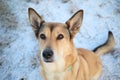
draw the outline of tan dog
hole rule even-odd
[[[78,49],[75,48],[73,41],[73,39],[76,33],[78,32],[82,22],[83,16],[83,10],[80,10],[71,17],[68,21],[64,23],[60,23],[46,22],[41,18],[36,11],[31,8],[29,8],[29,19],[34,31],[37,38],[40,46],[40,50],[38,55],[40,59],[41,70],[41,74],[42,74],[44,80],[98,80],[102,71],[102,65],[98,55],[104,54],[112,49],[114,45],[114,40],[113,36],[111,32],[109,32],[109,37],[105,44],[101,45],[100,47],[95,49],[96,54],[88,50],[80,48]]]

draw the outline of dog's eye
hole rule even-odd
[[[46,39],[46,38],[45,34],[40,34],[40,38],[44,40]]]
[[[57,40],[60,40],[64,38],[63,34],[59,34],[57,38]]]

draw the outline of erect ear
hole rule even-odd
[[[36,37],[38,37],[38,34],[40,27],[41,29],[42,23],[46,22],[42,19],[42,18],[34,9],[30,8],[28,10],[29,20],[32,26],[35,33]]]
[[[72,39],[73,38],[77,32],[78,32],[80,27],[82,23],[83,17],[83,10],[80,10],[74,14],[66,23],[69,30],[71,34]]]

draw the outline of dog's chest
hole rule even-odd
[[[52,74],[47,74],[46,78],[47,76],[47,80],[64,80],[64,73],[50,73]]]

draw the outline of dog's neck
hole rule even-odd
[[[80,58],[77,58],[72,65],[69,65],[64,71],[60,72],[51,72],[45,71],[45,75],[46,79],[43,80],[74,80],[76,77],[77,73],[73,73],[76,75],[72,75],[74,70],[74,72],[77,72],[79,67],[79,62],[78,59]],[[68,75],[72,74],[71,75],[73,76],[65,77]],[[77,65],[78,67],[74,67]]]
[[[72,70],[72,65],[71,65],[67,67],[65,71],[61,72],[46,72],[46,76],[48,79],[49,80],[64,80],[63,77],[64,76],[66,75],[64,74],[70,73]]]
[[[72,65],[68,66],[65,70],[66,71],[57,72],[46,72],[49,76],[51,73],[60,74],[58,75],[62,74],[66,74],[64,73],[71,71],[73,66],[74,65]]]

